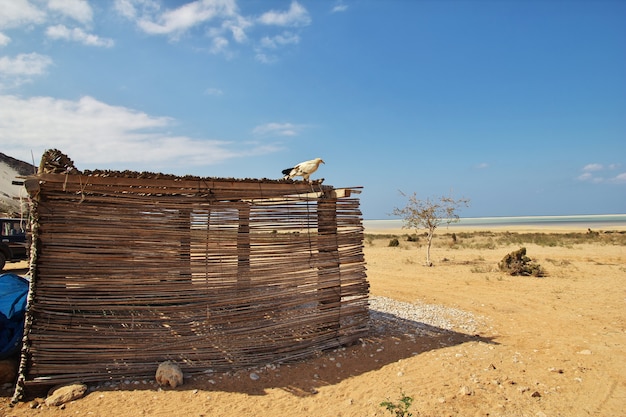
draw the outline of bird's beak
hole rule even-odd
[[[322,160],[321,159],[321,163],[325,164],[326,163]]]

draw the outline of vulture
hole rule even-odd
[[[309,178],[311,174],[315,172],[318,168],[320,163],[325,163],[321,158],[317,158],[312,160],[302,162],[291,168],[284,169],[282,172],[284,176],[284,179],[292,178],[298,176],[302,176],[304,180],[310,182]]]

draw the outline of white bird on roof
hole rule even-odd
[[[326,163],[320,158],[315,158],[315,159],[307,161],[302,162],[291,168],[284,169],[282,172],[284,176],[284,179],[291,178],[298,176],[302,176],[305,181],[310,181],[309,179],[310,175],[316,171],[321,163]]]

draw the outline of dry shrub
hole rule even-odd
[[[518,250],[507,254],[498,265],[500,270],[514,276],[530,276],[541,277],[545,276],[545,272],[539,264],[531,260],[526,254],[526,248],[523,247]]]

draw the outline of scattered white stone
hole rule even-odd
[[[453,308],[446,307],[441,305],[433,305],[420,302],[412,303],[402,302],[385,297],[375,296],[370,296],[369,300],[370,304],[370,316],[374,319],[381,319],[388,322],[391,316],[396,325],[415,332],[418,334],[427,334],[431,332],[429,326],[450,330],[457,328],[461,329],[470,333],[475,333],[479,323],[472,313]]]
[[[576,353],[583,355],[591,355],[592,353],[592,351],[588,349],[583,349],[585,350],[582,350]]]
[[[251,380],[256,381],[260,379],[260,376],[257,374],[253,372],[249,374],[249,376]]]

